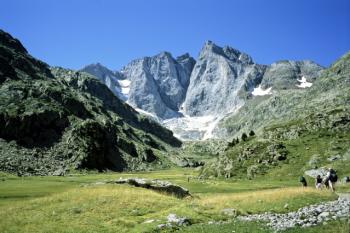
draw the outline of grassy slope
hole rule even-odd
[[[296,187],[299,183],[288,180],[270,179],[245,181],[247,180],[229,180],[217,179],[203,180],[191,179],[187,183],[187,177],[197,176],[197,173],[189,169],[176,169],[153,172],[131,173],[78,174],[65,177],[33,177],[19,178],[2,174],[0,180],[0,232],[150,232],[159,224],[166,222],[166,216],[171,213],[190,218],[193,224],[193,232],[201,232],[199,223],[206,223],[212,220],[226,220],[230,218],[220,213],[223,208],[235,208],[240,214],[264,212],[266,211],[283,212],[294,210],[302,206],[326,200],[335,199],[334,195],[326,191],[321,192],[311,188],[303,189]],[[163,179],[172,181],[187,188],[192,192],[193,198],[181,200],[151,191],[124,185],[94,185],[96,181],[106,180],[132,176]],[[255,225],[235,223],[234,229],[241,229],[244,225],[249,228]],[[209,226],[218,231],[225,229],[225,225]],[[151,219],[157,220],[152,223],[143,223]],[[288,209],[283,208],[286,203],[289,205]],[[227,226],[228,230],[233,226]]]

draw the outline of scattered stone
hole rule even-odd
[[[318,215],[318,217],[323,218],[325,218],[329,216],[331,214],[328,212],[322,212],[322,213]]]
[[[105,185],[107,183],[103,182],[99,181],[100,182],[96,182],[95,185]]]
[[[185,217],[177,217],[176,214],[169,214],[167,217],[167,223],[172,225],[183,226],[190,225],[190,220]]]
[[[237,211],[235,209],[229,208],[224,208],[226,209],[222,209],[221,212],[223,214],[228,216],[233,217],[237,215]]]
[[[173,195],[178,198],[183,198],[187,197],[191,195],[188,190],[182,187],[171,183],[167,181],[155,180],[144,179],[138,178],[130,178],[124,179],[120,178],[119,180],[113,181],[112,182],[112,183],[121,184],[127,184],[132,185],[136,187],[140,187],[153,190],[160,192],[165,193],[172,195]]]
[[[149,224],[147,223],[152,223],[156,220],[153,219],[149,219],[151,220],[147,220],[142,223]]]
[[[179,217],[175,214],[170,213],[167,217],[167,222],[163,224],[159,224],[157,227],[160,229],[167,228],[174,228],[183,226],[187,226],[191,225],[191,223],[189,219],[185,217]]]
[[[333,156],[332,156],[326,159],[330,162],[332,162],[338,160],[342,158],[340,155],[335,155]]]
[[[239,216],[238,219],[244,221],[262,221],[267,222],[267,226],[271,227],[274,231],[283,231],[287,229],[292,228],[296,226],[305,227],[310,227],[319,224],[328,224],[325,222],[336,219],[349,218],[350,216],[350,198],[346,197],[342,195],[335,201],[324,202],[324,203],[303,207],[296,211],[283,214],[269,213],[257,214],[245,216]]]

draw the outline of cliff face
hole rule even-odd
[[[187,115],[192,116],[222,115],[235,110],[244,104],[244,98],[242,98],[246,92],[254,88],[256,84],[260,82],[266,67],[260,65],[254,64],[250,56],[232,48],[228,47],[222,48],[209,41],[207,41],[201,51],[199,57],[190,77],[190,83],[184,105],[184,110]]]
[[[179,57],[175,60],[170,53],[164,52],[152,57],[147,57],[133,61],[123,68],[121,72],[131,83],[128,101],[131,105],[153,114],[162,119],[166,119],[181,116],[178,112],[180,106],[185,98],[194,61],[188,54]]]

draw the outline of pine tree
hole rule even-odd
[[[255,133],[252,129],[249,133],[250,138],[251,137],[255,135]]]

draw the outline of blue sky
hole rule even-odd
[[[286,59],[298,60],[310,59],[326,67],[350,49],[350,0],[344,0],[157,0],[20,0],[1,0],[0,28],[10,33],[21,41],[32,55],[50,64],[70,68],[77,69],[91,63],[99,62],[114,70],[122,67],[133,59],[157,54],[162,51],[169,51],[175,56],[188,52],[196,58],[204,42],[209,39],[222,46],[228,45],[250,54],[257,63],[269,64],[277,60]]]

